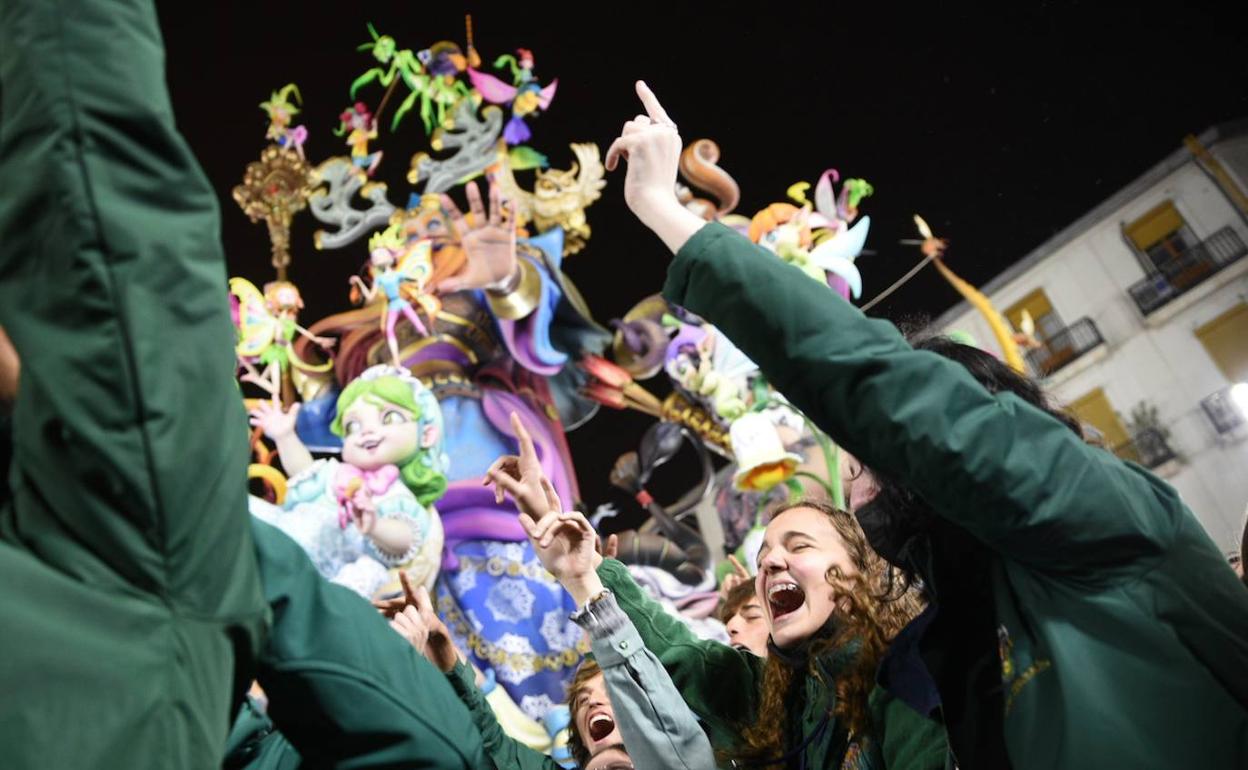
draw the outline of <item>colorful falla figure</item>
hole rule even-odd
[[[379,295],[384,297],[386,309],[382,316],[382,323],[392,362],[398,366],[400,359],[396,331],[396,325],[400,314],[405,317],[422,337],[429,334],[412,305],[414,301],[425,310],[432,322],[441,308],[438,299],[424,291],[433,271],[431,241],[424,239],[408,243],[401,224],[395,224],[373,235],[369,242],[372,284],[367,286],[359,276],[351,276],[351,282],[360,292],[365,302],[371,302]]]
[[[266,284],[263,293],[245,278],[233,277],[229,284],[235,323],[239,338],[236,348],[239,363],[245,372],[240,379],[256,385],[275,398],[280,397],[283,377],[291,365],[306,373],[322,373],[332,369],[332,362],[313,364],[304,361],[295,353],[292,343],[297,333],[327,350],[334,344],[334,339],[315,336],[297,323],[297,314],[304,306],[298,288],[288,281],[277,281]]]
[[[873,193],[873,187],[863,179],[846,179],[839,196],[834,195],[833,183],[840,179],[836,169],[828,169],[817,183],[813,202],[805,197],[810,183],[797,183],[789,188],[787,195],[801,207],[788,203],[775,203],[758,212],[749,222],[748,236],[821,283],[825,282],[846,299],[861,297],[862,279],[855,261],[863,249],[870,225],[870,218],[865,216],[851,226],[858,217],[858,205],[863,198]]]
[[[557,78],[544,87],[535,81],[533,74],[534,60],[531,50],[520,48],[515,55],[502,55],[494,63],[495,68],[509,67],[513,77],[513,84],[509,85],[496,77],[470,67],[467,71],[474,88],[479,92],[484,100],[493,104],[510,105],[512,116],[504,128],[503,137],[508,145],[519,145],[531,138],[531,132],[524,119],[550,107],[558,85]]]
[[[1014,370],[1025,374],[1027,370],[1018,339],[1006,320],[996,308],[988,297],[950,270],[942,260],[949,243],[944,239],[935,237],[926,221],[916,213],[913,218],[922,240],[916,243],[927,260],[931,261],[944,278],[973,307],[978,311],[988,324],[1001,350],[1004,361]],[[1024,330],[1026,338],[1032,336]],[[912,241],[903,241],[903,243],[915,243]]]
[[[308,135],[306,127],[302,125],[291,127],[291,119],[301,111],[296,103],[291,101],[292,94],[296,101],[301,103],[302,99],[296,84],[290,83],[280,89],[272,92],[270,99],[259,104],[268,117],[269,123],[266,133],[266,138],[274,142],[284,149],[294,149],[300,157],[304,157],[303,147]]]
[[[738,419],[749,410],[749,380],[757,371],[757,366],[727,339],[710,325],[700,326],[682,323],[678,332],[668,345],[665,360],[665,369],[673,381],[695,397],[707,403],[717,416],[728,422]]]
[[[371,177],[382,158],[382,151],[369,152],[369,141],[377,139],[378,133],[376,119],[363,102],[357,102],[354,106],[346,109],[340,115],[340,127],[334,132],[338,136],[346,135],[346,144],[350,147],[352,163],[363,170],[366,175]]]
[[[397,586],[397,570],[405,570],[412,580],[432,588],[438,572],[444,538],[440,519],[433,505],[446,489],[449,460],[443,449],[443,418],[435,396],[405,369],[380,364],[368,369],[345,388],[337,400],[337,416],[331,429],[343,439],[341,459],[314,460],[294,432],[299,406],[283,411],[278,404],[264,402],[252,411],[252,422],[274,441],[289,478],[286,497],[280,507],[252,497],[252,513],[282,529],[302,546],[325,577],[370,598]]]
[[[801,455],[787,451],[775,424],[764,413],[752,412],[739,417],[731,424],[730,433],[732,449],[738,468],[733,477],[733,482],[737,489],[744,491],[765,492],[791,478],[804,460]]]

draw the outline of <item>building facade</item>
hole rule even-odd
[[[1018,329],[1025,314],[1033,318],[1037,347],[1027,352],[1028,365],[1053,394],[1121,456],[1151,468],[1177,489],[1217,544],[1228,552],[1237,549],[1248,500],[1248,404],[1238,404],[1230,395],[1232,386],[1248,380],[1248,121],[1214,127],[1197,137],[1190,137],[1175,152],[980,289]],[[984,348],[999,353],[989,327],[977,312],[962,302],[932,323],[939,332],[968,331]]]

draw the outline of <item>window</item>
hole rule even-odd
[[[1125,446],[1130,442],[1130,437],[1124,425],[1101,388],[1096,388],[1068,405],[1068,411],[1081,421],[1093,427],[1101,434],[1105,446],[1112,449]]]
[[[1064,330],[1064,325],[1060,317],[1054,309],[1043,289],[1036,289],[1008,309],[1005,314],[1008,319],[1015,329],[1021,329],[1022,318],[1025,311],[1031,315],[1035,325],[1035,337],[1042,343],[1047,343]]]
[[[1248,304],[1241,302],[1211,321],[1195,330],[1195,334],[1210,356],[1230,382],[1248,382]]]
[[[1170,201],[1166,201],[1124,227],[1124,235],[1137,251],[1142,265],[1147,273],[1166,272],[1168,267],[1175,264],[1184,253],[1198,243],[1190,228]]]

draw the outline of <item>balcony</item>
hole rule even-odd
[[[1228,434],[1245,425],[1248,420],[1243,412],[1230,396],[1230,388],[1226,388],[1212,394],[1201,401],[1202,409],[1214,427],[1219,436]]]
[[[1085,316],[1047,339],[1041,347],[1027,352],[1026,357],[1032,369],[1039,376],[1051,375],[1102,344],[1104,341],[1095,323]]]
[[[1156,429],[1149,428],[1139,432],[1127,443],[1114,447],[1113,452],[1120,458],[1131,461],[1150,469],[1155,469],[1168,462],[1177,459],[1177,456],[1169,446],[1162,434]]]
[[[1227,226],[1217,231],[1204,241],[1174,257],[1156,265],[1157,271],[1129,287],[1128,291],[1141,313],[1147,316],[1189,291],[1220,271],[1244,257],[1248,250],[1243,241],[1231,227]]]

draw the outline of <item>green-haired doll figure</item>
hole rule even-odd
[[[281,507],[252,498],[252,512],[291,535],[307,552],[324,576],[369,598],[398,586],[396,569],[406,570],[413,579],[432,588],[441,558],[443,530],[433,503],[445,492],[448,459],[443,450],[442,416],[436,398],[406,370],[386,365],[370,367],[346,387],[339,397],[333,431],[343,438],[342,459],[314,460],[295,432],[298,404],[286,411],[267,401],[252,412],[252,424],[259,426],[276,445],[290,482]]]

